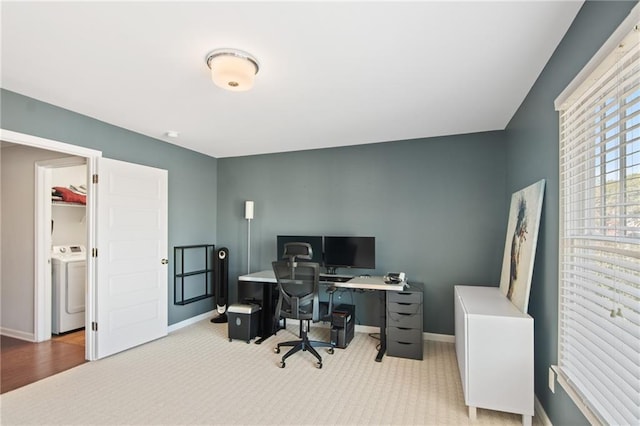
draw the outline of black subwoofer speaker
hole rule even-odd
[[[211,322],[216,323],[227,323],[227,316],[226,314],[228,298],[228,260],[229,252],[227,248],[223,247],[215,250],[214,269],[214,295],[215,293],[218,316],[212,319]]]

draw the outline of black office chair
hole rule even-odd
[[[307,351],[313,354],[317,360],[316,367],[322,369],[322,359],[315,347],[327,347],[329,355],[334,353],[334,346],[328,342],[308,340],[308,320],[315,322],[324,317],[320,311],[319,294],[319,263],[299,261],[297,259],[311,260],[312,256],[311,246],[306,243],[286,243],[285,247],[284,260],[278,261],[272,263],[279,290],[279,296],[276,308],[276,315],[280,318],[288,318],[300,320],[300,340],[279,343],[274,350],[279,354],[281,346],[293,346],[283,357],[278,366],[284,369],[286,359],[295,353],[301,351]]]

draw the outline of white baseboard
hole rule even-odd
[[[534,409],[535,415],[541,422],[544,426],[553,426],[542,405],[538,399],[539,398],[535,397],[534,404]]]
[[[208,312],[192,317],[180,322],[168,326],[168,333],[172,332],[193,324],[198,322],[206,318],[212,317],[218,312],[215,309]]]
[[[371,326],[360,325],[356,325],[354,331],[360,333],[377,334],[381,331],[379,327]]]
[[[36,339],[34,333],[30,333],[17,330],[9,329],[4,327],[0,327],[0,334],[6,336],[14,338],[31,342],[36,342]]]
[[[431,333],[423,333],[423,340],[428,341],[435,341],[449,343],[455,343],[455,337],[454,335],[450,335]]]

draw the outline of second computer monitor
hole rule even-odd
[[[326,268],[347,268],[370,269],[375,269],[375,237],[341,236],[324,236],[324,259]]]

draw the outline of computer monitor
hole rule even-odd
[[[307,261],[317,263],[321,265],[323,264],[323,236],[301,236],[279,235],[277,237],[277,258],[278,260],[282,259],[284,251],[284,244],[292,242],[299,242],[310,243],[313,253],[312,259]]]
[[[343,236],[324,236],[324,247],[325,265],[330,271],[341,268],[375,269],[375,237]]]

